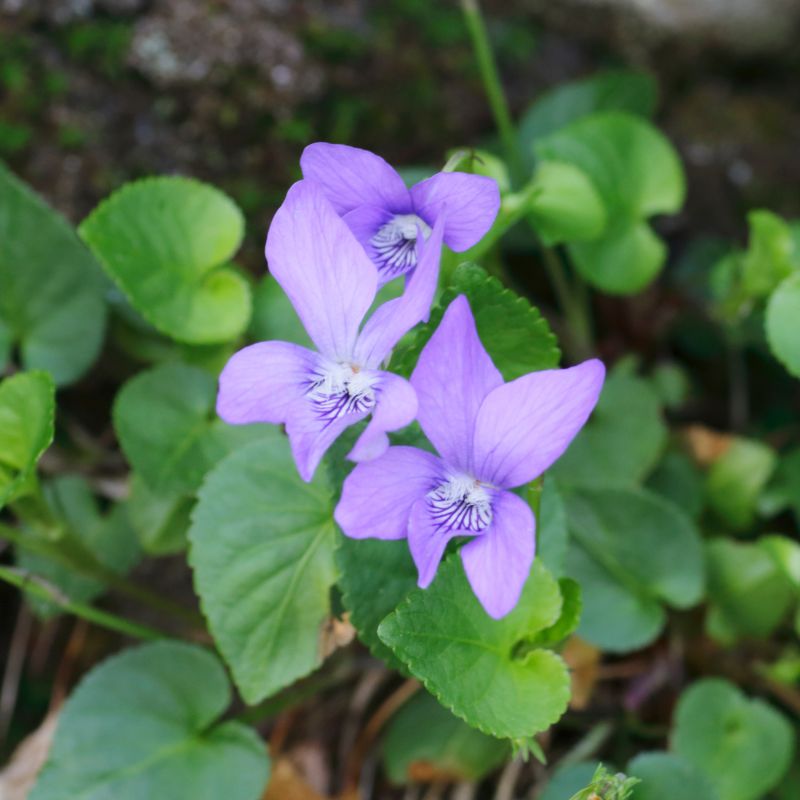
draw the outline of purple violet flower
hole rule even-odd
[[[446,204],[447,216],[443,235],[444,243],[456,252],[463,252],[480,241],[493,224],[500,206],[499,190],[496,181],[486,177],[458,172],[440,173],[418,183],[409,190],[400,176],[384,159],[368,151],[348,146],[321,142],[306,146],[300,161],[304,177],[320,183],[324,188],[329,200],[362,244],[378,268],[380,285],[412,270],[418,263],[422,243],[427,241]]]
[[[408,539],[422,589],[431,583],[449,540],[457,536],[472,537],[460,552],[468,580],[487,613],[494,618],[502,618],[515,607],[530,570],[535,550],[535,519],[528,504],[510,490],[532,481],[557,460],[585,423],[597,401],[605,375],[604,365],[596,358],[571,368],[533,372],[505,384],[479,339],[467,299],[462,294],[451,303],[438,328],[421,353],[411,379],[419,401],[418,421],[440,456],[412,447],[390,447],[379,459],[357,466],[345,481],[335,517],[345,534],[353,538]]]
[[[373,415],[348,457],[356,461],[378,457],[389,445],[386,432],[402,428],[414,420],[418,406],[415,392],[407,380],[378,369],[396,343],[414,325],[427,319],[436,287],[445,217],[438,218],[416,271],[407,281],[403,295],[381,305],[361,328],[362,320],[377,295],[378,272],[357,240],[333,209],[320,186],[305,179],[292,186],[272,222],[266,242],[266,255],[271,273],[289,297],[318,352],[288,342],[270,341],[250,345],[232,356],[220,375],[217,410],[220,417],[231,424],[262,422],[285,424],[299,473],[304,480],[310,481],[324,453],[347,427]]]

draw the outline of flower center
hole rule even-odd
[[[475,532],[480,532],[492,522],[491,490],[476,479],[466,475],[451,475],[447,481],[428,493],[427,499],[431,515],[439,530],[445,532],[456,529],[465,529]]]
[[[379,269],[386,277],[393,278],[405,273],[417,265],[416,248],[418,229],[422,231],[423,239],[427,240],[431,233],[431,228],[420,218],[414,214],[406,214],[395,216],[385,224],[381,226],[370,242],[374,250]]]
[[[374,407],[376,400],[374,387],[376,380],[375,373],[363,370],[358,364],[346,363],[332,363],[318,370],[311,378],[306,396],[310,398],[318,417],[328,425],[340,417],[353,413],[367,412]]]

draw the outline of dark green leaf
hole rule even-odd
[[[633,800],[709,800],[721,800],[713,784],[704,772],[690,762],[675,754],[661,752],[641,753],[628,764],[627,773],[638,778],[642,781],[637,784],[631,796]]]

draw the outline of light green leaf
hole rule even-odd
[[[735,437],[725,452],[714,462],[709,471],[706,483],[706,496],[709,505],[720,518],[734,530],[745,530],[754,523],[759,496],[765,487],[777,463],[777,456],[773,449],[759,441]]]
[[[759,543],[739,543],[723,539],[715,539],[706,544],[708,570],[708,591],[711,608],[707,622],[712,635],[728,645],[741,636],[766,637],[778,626],[787,613],[795,593],[790,580],[768,549]]]
[[[782,282],[771,296],[767,305],[765,324],[767,338],[770,348],[775,356],[793,376],[800,378],[800,272],[792,275]]]
[[[563,661],[551,651],[528,646],[536,633],[553,625],[561,617],[562,601],[557,583],[537,559],[517,607],[504,618],[495,621],[487,615],[469,586],[459,557],[454,555],[443,563],[432,586],[425,590],[416,589],[379,627],[379,636],[440,702],[471,725],[490,735],[522,741],[555,723],[566,709],[569,696],[569,677]]]
[[[800,448],[795,448],[781,456],[777,466],[768,485],[761,494],[758,505],[760,513],[767,516],[773,516],[787,509],[791,509],[800,525]]]
[[[506,288],[495,278],[490,276],[480,267],[467,262],[459,266],[454,272],[438,304],[432,311],[429,323],[421,328],[408,347],[398,349],[392,361],[392,369],[406,375],[410,374],[422,349],[436,329],[451,301],[462,293],[468,298],[482,343],[507,382],[532,371],[556,367],[561,359],[557,341],[548,324],[539,311],[523,298]]]
[[[215,188],[191,179],[176,177],[146,178],[126,185],[97,207],[80,226],[79,233],[135,308],[160,331],[177,340],[191,344],[213,344],[234,339],[246,329],[250,315],[250,293],[247,281],[227,264],[240,246],[244,231],[243,215],[228,197]]]
[[[590,783],[598,767],[598,762],[582,762],[566,765],[556,769],[538,800],[568,800]]]
[[[531,224],[544,244],[549,246],[560,243],[596,239],[604,230],[607,218],[605,207],[592,182],[580,169],[571,164],[554,161],[546,161],[539,165],[532,181],[537,190],[530,215]]]
[[[255,703],[314,669],[321,661],[319,645],[320,630],[328,615],[330,589],[337,575],[334,565],[335,532],[330,491],[321,469],[312,483],[306,483],[298,476],[287,438],[276,428],[268,427],[263,438],[230,454],[210,473],[200,492],[190,531],[190,562],[194,571],[196,589],[216,643],[231,668],[237,686],[248,703]]]
[[[681,696],[675,715],[672,745],[677,753],[707,774],[724,800],[756,800],[776,785],[789,767],[795,744],[794,730],[784,716],[762,700],[748,698],[734,685],[719,679],[705,679],[695,683]]]
[[[313,345],[288,297],[274,278],[268,275],[258,284],[253,296],[253,315],[250,326],[250,333],[253,339],[259,341],[276,340],[285,341],[313,348]]]
[[[234,448],[261,436],[269,426],[264,425],[230,426],[215,417],[214,409],[217,389],[215,378],[204,370],[179,363],[168,363],[138,374],[126,383],[117,395],[113,410],[114,426],[124,453],[134,469],[155,493],[188,493],[195,491],[208,470]]]
[[[407,541],[388,541],[376,539],[355,540],[341,536],[336,551],[336,563],[340,574],[338,585],[342,592],[343,605],[350,613],[350,621],[356,629],[360,638],[370,649],[374,655],[396,668],[404,670],[404,666],[395,656],[391,649],[380,640],[377,631],[380,624],[417,585],[417,571],[410,554]]]
[[[640,779],[641,783],[636,785],[631,796],[631,800],[709,800],[721,800],[714,785],[704,772],[690,762],[675,754],[662,752],[652,752],[639,754],[628,764],[627,773]]]
[[[138,474],[134,473],[131,480],[131,489],[128,515],[143,550],[150,555],[160,556],[184,551],[187,544],[187,534],[190,523],[190,514],[194,504],[194,500],[181,492],[161,493],[154,492]]]
[[[0,381],[0,508],[26,490],[26,482],[33,476],[37,461],[51,443],[54,435],[55,391],[52,378],[45,372],[34,371],[15,375]]]
[[[383,758],[389,778],[395,783],[467,780],[478,781],[502,763],[510,754],[508,743],[481,733],[463,722],[444,708],[428,692],[419,692],[395,714],[388,726],[382,748]]]
[[[669,502],[650,492],[638,489],[592,489],[569,490],[565,495],[569,523],[570,543],[567,559],[567,574],[580,584],[583,594],[583,613],[577,633],[600,648],[616,652],[625,652],[648,644],[658,635],[665,621],[664,603],[676,608],[689,608],[701,598],[704,586],[704,560],[700,537],[690,519]]]
[[[558,477],[559,485],[600,486],[632,486],[642,481],[657,464],[667,439],[667,430],[662,417],[659,398],[647,381],[633,375],[614,372],[606,380],[597,407],[588,423],[548,474]]]
[[[0,373],[6,367],[14,345],[18,345],[22,367],[49,371],[57,384],[68,384],[80,378],[98,356],[105,331],[106,308],[103,300],[104,280],[96,261],[66,221],[0,164],[0,287]]]
[[[196,646],[174,642],[158,642],[126,651],[105,661],[85,678],[71,696],[60,715],[55,736],[47,761],[30,795],[30,800],[62,800],[66,797],[85,800],[140,800],[144,798],[192,798],[196,800],[259,800],[270,772],[266,747],[253,730],[235,721],[219,722],[219,717],[231,702],[230,688],[222,666],[212,654]]]
[[[775,290],[778,285],[794,271],[795,243],[790,226],[782,219],[771,212],[764,210],[756,210],[748,214],[749,237],[748,248],[741,258],[741,289],[746,297],[765,297]]]

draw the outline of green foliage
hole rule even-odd
[[[756,800],[778,784],[788,768],[794,751],[795,739],[793,728],[781,714],[761,700],[748,698],[734,685],[719,679],[705,679],[695,683],[682,695],[676,710],[672,743],[675,752],[707,774],[724,800]]]
[[[603,800],[629,800],[635,787],[639,784],[639,779],[627,776],[623,773],[612,774],[602,765],[598,765],[588,786],[574,795],[570,800],[593,800],[599,796]]]
[[[240,211],[226,195],[211,186],[187,178],[164,177],[144,179],[124,186],[99,205],[79,227],[80,234],[137,311],[161,332],[181,342],[192,344],[212,344],[236,339],[245,329],[250,319],[250,291],[246,280],[228,264],[240,246],[244,231],[244,222]]]
[[[692,518],[697,519],[703,510],[705,502],[705,491],[703,475],[692,459],[683,452],[675,450],[667,452],[657,467],[650,475],[646,485],[650,489],[670,500]]]
[[[173,642],[159,642],[123,652],[95,668],[75,690],[60,715],[57,731],[45,765],[30,795],[31,800],[61,800],[65,798],[116,798],[120,800],[140,800],[145,797],[214,799],[224,796],[230,800],[258,800],[268,778],[269,763],[265,747],[253,730],[235,721],[218,722],[231,700],[230,688],[222,666],[212,654],[196,646]]]
[[[264,277],[255,290],[253,296],[253,315],[250,325],[250,335],[257,341],[277,340],[295,343],[307,347],[314,347],[290,301],[275,279],[268,275]]]
[[[565,507],[561,493],[555,480],[549,474],[543,483],[536,522],[536,540],[537,556],[554,576],[559,577],[563,574],[568,542],[567,520]],[[532,488],[529,492],[529,501],[534,508],[530,495],[539,490]]]
[[[800,524],[800,448],[795,448],[780,457],[776,468],[769,483],[762,493],[759,499],[759,511],[766,515],[773,515],[790,508]]]
[[[103,341],[106,313],[103,297],[104,285],[102,273],[91,254],[77,237],[66,221],[4,167],[0,167],[0,269],[0,372],[8,365],[13,347],[18,347],[22,366],[27,369],[41,369],[49,371],[58,385],[67,384],[79,379],[96,359]]]
[[[599,765],[595,762],[580,762],[573,764],[569,764],[556,769],[538,800],[567,800],[573,797],[576,793],[581,792],[591,783]]]
[[[800,272],[796,272],[782,282],[771,296],[767,305],[765,326],[767,338],[770,348],[775,356],[793,376],[800,378]]]
[[[37,461],[53,440],[55,404],[53,381],[47,373],[37,371],[18,374],[0,381],[0,508],[29,489]]]
[[[651,752],[640,754],[628,764],[627,772],[642,781],[635,786],[631,795],[631,800],[675,800],[680,797],[689,800],[722,800],[713,783],[701,769],[680,756],[671,753]]]
[[[687,516],[665,499],[641,489],[584,489],[569,491],[565,497],[569,522],[570,544],[567,559],[567,574],[580,584],[583,594],[584,610],[578,631],[581,636],[605,650],[623,652],[647,645],[661,632],[666,619],[663,603],[678,608],[689,608],[701,598],[704,587],[704,558],[699,534]]]
[[[508,756],[510,748],[506,742],[485,735],[467,725],[444,708],[427,692],[419,692],[393,717],[387,729],[382,749],[384,761],[389,778],[396,783],[418,780],[440,779],[477,781],[498,766]]]
[[[141,477],[134,473],[131,480],[128,517],[144,552],[151,555],[165,555],[182,551],[186,548],[190,516],[195,501],[181,492],[162,493],[154,492]]]
[[[765,297],[771,294],[783,280],[789,276],[795,268],[800,267],[800,249],[797,248],[789,225],[777,215],[765,210],[756,210],[748,215],[750,238],[747,251],[743,255],[741,261],[741,290],[746,298]]]
[[[440,702],[471,725],[488,734],[522,743],[558,720],[565,710],[569,696],[569,677],[564,662],[552,652],[530,644],[537,634],[555,624],[562,615],[562,600],[558,585],[543,565],[536,560],[517,607],[503,619],[494,620],[488,616],[468,586],[460,558],[451,555],[440,567],[434,583],[426,590],[414,590],[379,627],[379,636]]]
[[[335,536],[330,491],[321,469],[312,484],[303,482],[297,474],[287,439],[275,427],[269,427],[262,438],[228,456],[209,474],[199,494],[190,531],[190,562],[194,571],[195,585],[217,646],[231,668],[236,685],[248,704],[257,702],[311,671],[320,663],[319,632],[328,615],[330,590],[336,576],[334,561]]]

